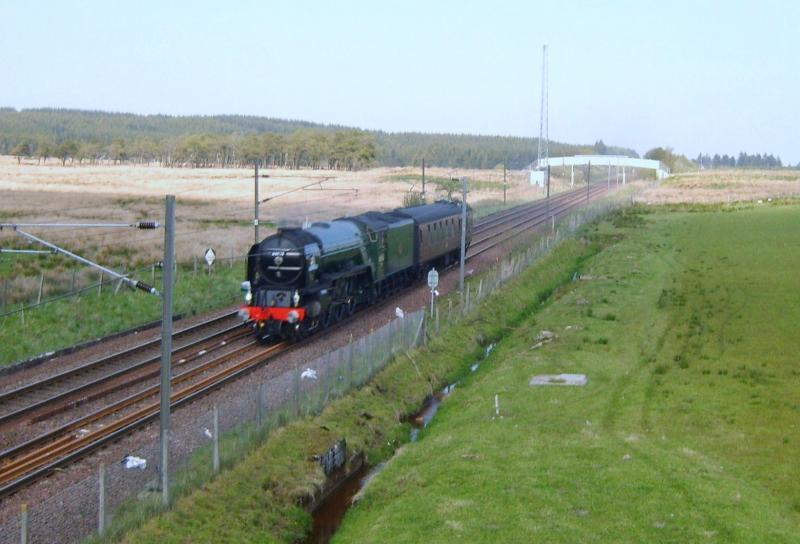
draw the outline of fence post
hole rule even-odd
[[[353,337],[352,332],[350,336],[349,349],[348,365],[349,375],[349,381],[347,389],[353,386],[354,380],[354,357],[353,350],[354,352],[353,343]]]
[[[98,534],[102,536],[104,534],[106,526],[106,504],[105,481],[105,466],[102,462],[99,467],[98,484]]]
[[[29,527],[28,510],[28,506],[25,502],[21,506],[20,529],[20,540],[21,544],[28,544],[29,540]]]
[[[41,272],[40,279],[38,292],[37,301],[37,305],[41,303],[42,296],[43,294],[44,274],[42,273]]]
[[[7,279],[3,279],[3,291],[2,308],[4,312],[7,304],[8,288],[8,283]]]
[[[440,307],[436,306],[435,311],[435,329],[438,336],[440,329],[439,312],[439,308]]]
[[[70,294],[74,294],[75,290],[76,276],[76,269],[73,268],[72,271],[71,283]]]
[[[256,421],[258,429],[262,428],[264,421],[264,403],[265,383],[261,381],[258,386],[257,395],[257,404]]]
[[[300,368],[296,366],[294,374],[294,382],[293,393],[295,405],[295,415],[299,417],[300,415]]]
[[[98,295],[101,295],[102,293],[102,289],[104,278],[104,274],[102,270],[101,270],[100,274],[100,278],[98,286]]]
[[[214,403],[213,410],[213,457],[212,461],[213,465],[213,471],[215,474],[219,472],[220,468],[219,445],[219,417],[218,406]]]
[[[193,277],[196,277],[197,273],[197,256],[195,255],[193,255]]]
[[[425,313],[423,310],[421,317],[420,322],[418,326],[411,346],[407,346],[406,349],[409,349],[418,345],[419,338],[421,333],[423,334],[422,338],[422,342],[424,345],[425,341],[423,330],[424,325],[425,321]]]

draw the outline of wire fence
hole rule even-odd
[[[240,460],[275,429],[296,418],[318,413],[331,401],[366,383],[398,354],[418,346],[430,337],[475,311],[481,301],[543,257],[561,241],[572,236],[583,225],[630,202],[627,196],[591,204],[561,219],[531,247],[510,256],[485,273],[470,279],[462,296],[455,294],[437,304],[431,315],[429,308],[409,312],[361,338],[267,381],[250,385],[233,383],[227,395],[219,395],[213,409],[200,411],[191,407],[174,411],[170,441],[171,497],[183,495],[207,482],[220,470]],[[111,521],[123,515],[140,516],[139,521],[160,510],[158,437],[154,435],[147,443],[106,465],[97,466],[86,478],[52,493],[41,502],[27,506],[25,512],[0,510],[0,544],[15,542],[75,542],[94,534],[119,530]]]
[[[69,271],[41,272],[38,277],[23,276],[12,278],[3,278],[0,287],[0,318],[32,310],[57,301],[78,296],[102,295],[111,292],[116,295],[129,289],[118,279],[111,278],[101,272],[74,269]],[[243,267],[246,258],[243,254],[216,258],[213,266],[208,266],[202,256],[194,255],[191,262],[176,265],[176,282],[194,279],[199,275],[210,275],[222,268]],[[123,268],[120,273],[145,282],[160,288],[163,270],[159,261],[130,271]]]

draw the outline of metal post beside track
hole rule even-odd
[[[503,204],[505,207],[506,203],[507,181],[506,176],[506,164],[504,161],[503,166]]]
[[[587,167],[587,191],[586,196],[587,194],[587,201],[589,200],[590,192],[591,171],[591,163],[589,160]]]
[[[259,240],[259,168],[258,159],[255,162],[254,189],[254,243],[258,244]]]
[[[426,195],[425,192],[425,160],[423,157],[422,162],[422,188],[421,192],[423,201],[424,201]]]
[[[464,283],[465,250],[466,239],[467,203],[467,178],[462,176],[462,202],[461,225],[460,259],[459,276],[459,288],[463,301]]]
[[[164,256],[162,299],[162,324],[161,331],[162,335],[161,348],[160,425],[160,480],[162,495],[162,505],[166,507],[170,502],[168,471],[170,423],[171,369],[173,300],[175,249],[175,195],[166,196]]]
[[[219,472],[220,468],[220,457],[219,444],[220,440],[219,433],[219,416],[218,407],[215,403],[213,407],[213,452],[212,467],[215,474]]]
[[[98,534],[102,536],[104,534],[106,526],[106,504],[105,481],[105,465],[101,463],[99,468],[98,481]]]
[[[21,506],[20,529],[20,540],[21,544],[28,544],[29,540],[29,527],[28,506],[25,502]]]

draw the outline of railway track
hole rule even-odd
[[[570,211],[589,200],[605,194],[608,189],[604,186],[598,186],[588,191],[581,190],[561,193],[561,197],[529,208],[520,213],[511,214],[507,216],[504,222],[479,230],[477,236],[474,229],[471,244],[466,258],[471,259],[516,236],[522,231],[530,229],[557,218]]]
[[[154,420],[159,414],[158,384],[154,383],[126,397],[0,452],[0,497],[4,497],[68,464]],[[0,407],[7,408],[0,417],[0,426],[11,422],[46,417],[69,405],[93,400],[131,385],[131,381],[142,383],[158,376],[158,357],[141,355],[160,344],[160,340],[154,340],[85,365],[12,390],[0,395]],[[176,408],[247,373],[290,348],[285,342],[264,348],[251,341],[231,349],[230,343],[249,332],[240,325],[224,325],[227,319],[235,319],[236,313],[231,313],[176,332],[176,336],[185,336],[204,327],[214,329],[199,339],[188,342],[173,351],[173,366],[178,368],[212,351],[219,354],[172,377],[173,390],[171,406]],[[473,241],[466,259],[471,259],[527,230],[559,217],[606,192],[606,186],[599,186],[588,191],[580,190],[562,193],[550,199],[516,207],[476,222],[473,232]],[[136,362],[130,360],[131,354],[140,354]]]
[[[476,222],[473,228],[473,236],[479,235],[482,232],[507,222],[508,220],[523,216],[528,213],[539,208],[547,208],[547,200],[543,199],[523,204],[490,215]],[[556,194],[549,199],[550,205],[553,206],[566,199],[571,198],[578,194],[586,195],[586,191],[580,190],[573,190]],[[599,185],[593,189],[601,188]]]
[[[120,384],[123,378],[137,372],[136,381],[126,381],[128,385],[142,381],[152,369],[157,369],[160,358],[160,337],[89,362],[78,367],[55,374],[43,379],[28,383],[0,394],[0,427],[32,415],[46,407],[66,408],[90,400],[86,394],[90,389],[99,387],[105,384],[116,385],[118,389],[126,384]],[[182,364],[197,357],[200,352],[206,352],[241,336],[241,323],[235,312],[215,317],[176,332],[173,337],[180,345],[172,351],[173,364]],[[199,333],[201,338],[181,343],[180,338]]]

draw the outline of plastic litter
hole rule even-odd
[[[147,465],[147,461],[145,459],[131,455],[126,455],[123,459],[122,463],[125,469],[136,469],[145,470]]]

